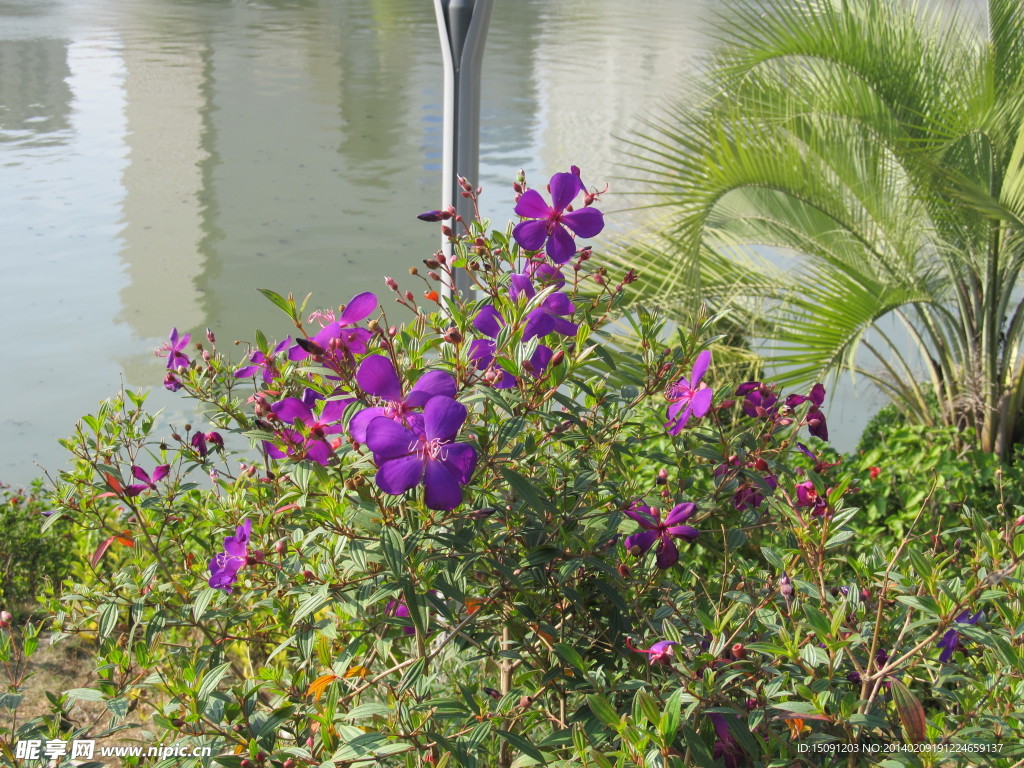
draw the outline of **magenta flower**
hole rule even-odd
[[[513,237],[522,248],[529,251],[540,251],[543,247],[553,262],[560,264],[567,262],[576,252],[575,242],[566,227],[580,237],[587,238],[594,237],[602,231],[604,225],[603,214],[590,206],[569,212],[565,211],[584,188],[578,176],[572,173],[557,173],[550,179],[549,188],[553,202],[549,206],[536,190],[527,190],[520,198],[514,209],[516,214],[529,220],[520,222],[513,230]]]
[[[268,456],[279,459],[287,456],[297,460],[306,458],[326,466],[333,455],[333,448],[326,438],[328,434],[343,432],[340,421],[345,408],[353,399],[334,399],[325,402],[318,417],[314,413],[310,405],[323,398],[321,394],[307,392],[307,402],[294,397],[286,398],[272,405],[271,409],[274,419],[290,426],[276,430],[276,434],[285,444],[284,450],[268,440],[262,443]]]
[[[364,292],[354,297],[346,306],[340,317],[322,328],[312,339],[300,339],[288,350],[288,358],[293,361],[303,360],[311,356],[336,365],[351,362],[353,355],[365,353],[367,348],[366,344],[372,335],[368,329],[355,327],[355,324],[367,318],[378,306],[377,297],[371,292]]]
[[[778,395],[770,386],[757,381],[751,381],[740,385],[736,391],[736,395],[745,397],[741,407],[748,416],[756,418],[769,418],[777,412]]]
[[[213,445],[214,449],[223,451],[224,443],[222,436],[217,432],[204,433],[198,430],[193,436],[190,442],[191,446],[194,448],[201,458],[205,459],[208,455],[209,451],[209,445]]]
[[[411,613],[403,598],[397,601],[393,600],[389,601],[385,609],[385,616],[393,617],[406,620],[410,623],[403,625],[402,629],[403,633],[410,636],[415,634],[415,629],[411,622]]]
[[[190,333],[180,337],[177,328],[173,328],[169,337],[169,341],[162,346],[158,353],[167,353],[167,370],[174,370],[187,367],[191,364],[189,359],[182,350],[186,349],[190,339]]]
[[[500,313],[491,305],[484,305],[473,319],[473,327],[491,339],[477,339],[470,343],[468,356],[478,370],[486,371],[491,368],[497,374],[491,383],[496,389],[505,389],[516,386],[518,379],[500,365],[495,364],[496,351],[496,338],[506,323]],[[529,360],[534,376],[539,377],[547,368],[554,354],[550,347],[540,344]]]
[[[237,527],[235,535],[224,538],[224,551],[214,556],[209,563],[210,575],[208,581],[210,587],[230,593],[240,570],[246,564],[252,527],[252,522],[247,517],[242,525]]]
[[[672,647],[678,643],[674,641],[660,641],[655,643],[648,649],[636,648],[628,637],[626,643],[627,647],[636,652],[649,655],[649,665],[671,665],[674,653]]]
[[[713,753],[715,759],[722,759],[726,768],[738,768],[746,763],[745,754],[742,748],[733,735],[726,716],[721,713],[707,713],[716,733],[716,740]]]
[[[377,416],[366,427],[366,443],[373,452],[378,469],[374,482],[387,494],[399,495],[423,482],[425,489],[425,502],[428,508],[445,511],[454,509],[462,503],[462,486],[469,482],[476,465],[477,453],[470,444],[453,442],[467,415],[466,407],[450,397],[434,396],[424,406],[422,430],[415,426],[407,427],[389,418]]]
[[[699,531],[691,526],[682,524],[697,511],[694,503],[683,503],[676,505],[662,522],[660,510],[643,504],[638,501],[625,510],[625,514],[640,524],[643,530],[627,537],[624,544],[627,551],[634,555],[645,553],[655,542],[660,542],[657,550],[656,563],[659,568],[666,569],[677,563],[679,558],[679,553],[672,539],[676,537],[692,542],[699,536]]]
[[[951,661],[953,654],[957,649],[962,647],[960,640],[960,633],[954,628],[950,628],[938,642],[938,646],[943,649],[939,659],[941,663],[947,663]],[[971,615],[969,610],[965,610],[955,618],[957,623],[964,624],[975,625],[983,615],[981,611]]]
[[[257,349],[250,353],[249,364],[237,370],[234,374],[235,378],[245,378],[253,376],[258,372],[262,371],[262,378],[265,383],[271,382],[279,373],[274,359],[287,349],[291,341],[291,337],[287,337],[277,344],[269,355],[265,355],[261,350]]]
[[[709,411],[713,397],[713,391],[701,381],[709,366],[711,359],[711,351],[703,350],[696,358],[689,380],[685,376],[669,387],[666,397],[671,403],[668,409],[666,427],[671,435],[678,435],[692,416],[700,419]]]
[[[384,400],[384,406],[366,408],[354,416],[349,425],[350,434],[357,442],[366,443],[366,428],[375,417],[387,417],[407,426],[414,423],[422,430],[422,415],[415,410],[422,409],[431,398],[438,396],[454,398],[457,392],[457,382],[448,372],[438,370],[426,372],[404,396],[400,379],[390,358],[380,355],[370,355],[363,359],[356,374],[356,382],[363,391]]]
[[[154,468],[152,477],[141,467],[132,465],[132,475],[142,483],[130,485],[124,488],[124,496],[133,497],[138,495],[147,488],[156,490],[156,483],[165,478],[169,472],[169,465],[160,465]]]
[[[802,404],[808,400],[812,403],[805,418],[809,433],[823,440],[828,440],[828,431],[825,416],[821,409],[824,403],[826,391],[823,385],[819,383],[813,386],[808,396],[794,395],[787,396],[786,405],[792,408]]]
[[[536,337],[543,337],[553,332],[574,338],[579,327],[566,318],[575,314],[576,308],[566,294],[555,291],[546,296],[539,306],[535,307],[527,316],[523,336],[524,342]],[[514,301],[524,296],[531,300],[537,294],[531,278],[525,274],[513,274],[510,279],[510,294]]]

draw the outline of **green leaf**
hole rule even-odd
[[[225,662],[207,673],[203,678],[197,694],[197,700],[204,705],[209,696],[217,687],[221,680],[230,669],[231,665],[230,662]]]
[[[498,734],[510,744],[517,749],[534,759],[542,765],[546,765],[547,761],[542,752],[538,749],[529,741],[523,737],[517,734],[499,729],[494,729]]]
[[[499,468],[501,474],[505,480],[517,495],[526,502],[528,506],[537,512],[544,512],[547,505],[543,502],[542,498],[532,483],[526,478],[517,472],[505,466]]]
[[[621,718],[609,701],[602,694],[596,693],[588,696],[587,700],[592,712],[600,721],[616,730],[621,726]]]
[[[299,320],[296,306],[293,299],[286,299],[279,294],[270,289],[256,289],[276,306],[282,310],[291,320]]]

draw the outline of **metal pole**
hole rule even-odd
[[[452,204],[467,223],[473,219],[473,209],[470,201],[462,196],[457,181],[458,176],[464,176],[474,188],[479,185],[479,149],[481,66],[493,0],[434,0],[444,67],[444,129],[442,210]],[[470,282],[463,269],[455,270],[454,285],[444,285],[444,295],[468,291]],[[443,237],[442,249],[446,257],[452,257],[452,245]]]

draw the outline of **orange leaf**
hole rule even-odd
[[[118,494],[123,493],[123,487],[120,481],[116,477],[109,473],[105,473],[105,478],[109,486]]]
[[[355,677],[364,678],[368,676],[370,670],[366,667],[357,665],[347,670],[344,675],[345,678],[350,678]]]
[[[810,732],[811,728],[803,723],[805,721],[801,718],[788,718],[784,721],[790,727],[791,737],[794,740],[800,739],[804,732]]]
[[[319,677],[310,684],[305,695],[313,695],[315,701],[318,701],[327,687],[334,681],[338,679],[338,676],[329,673]]]
[[[107,550],[118,537],[116,535],[110,537],[101,543],[97,548],[90,560],[90,563],[94,569]]]
[[[469,615],[475,614],[483,606],[485,602],[482,598],[466,598],[465,603],[466,608]]]

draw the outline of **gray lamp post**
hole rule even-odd
[[[444,66],[444,128],[442,209],[452,204],[465,221],[471,221],[473,210],[470,201],[463,197],[457,183],[458,176],[464,176],[475,189],[479,181],[480,76],[485,40],[494,0],[434,0]],[[470,283],[464,270],[455,270],[454,285],[444,285],[445,295],[468,290]],[[441,247],[447,258],[452,255],[451,244],[444,238]]]

